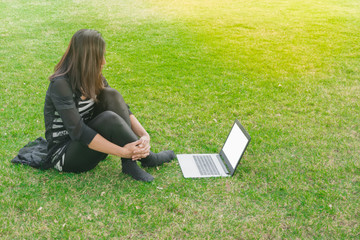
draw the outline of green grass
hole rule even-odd
[[[0,129],[0,238],[10,239],[57,238],[86,239],[110,238],[159,239],[297,239],[356,239],[360,237],[359,212],[360,152],[360,93],[360,3],[354,0],[267,0],[241,1],[229,0],[154,1],[128,0],[87,1],[77,0],[0,0]],[[118,158],[110,157],[91,172],[80,174],[59,173],[55,170],[42,171],[9,163],[21,147],[38,136],[44,136],[43,106],[48,77],[63,53],[72,35],[80,28],[99,29],[107,43],[107,64],[103,72],[110,84],[121,92],[133,111],[152,136],[152,149],[156,151],[172,149],[178,153],[203,152],[218,152],[235,118],[239,119],[252,136],[252,141],[238,169],[232,178],[200,179],[183,179],[177,161],[148,171],[157,178],[149,184],[134,181],[122,173]]]

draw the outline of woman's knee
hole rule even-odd
[[[122,117],[127,123],[129,125],[130,125],[129,110],[128,106],[125,102],[122,96],[116,89],[106,88],[102,90],[102,91],[99,95],[97,104],[95,105],[94,114],[97,115],[101,113],[102,112],[109,110],[114,112],[118,115]]]
[[[123,128],[126,123],[122,118],[115,113],[111,111],[104,111],[98,115],[88,123],[88,126],[107,139],[112,136],[114,129],[121,128]]]
[[[112,142],[121,146],[125,145],[127,143],[132,142],[137,140],[137,137],[130,127],[123,118],[114,112],[110,111],[104,111],[94,118],[89,124],[90,127],[108,140]]]
[[[126,121],[116,113],[112,111],[108,110],[106,110],[95,117],[89,124],[90,127],[95,127],[110,128],[110,129],[114,127],[122,127],[126,125],[127,125]]]
[[[101,92],[98,97],[98,100],[107,104],[116,103],[120,104],[118,103],[125,104],[125,102],[120,92],[115,89],[111,88],[104,88]]]

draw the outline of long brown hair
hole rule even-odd
[[[71,86],[74,92],[79,92],[86,97],[96,100],[96,95],[98,95],[103,88],[103,79],[101,71],[101,67],[105,52],[105,42],[100,33],[97,30],[81,29],[74,34],[66,50],[59,63],[54,67],[54,73],[48,78],[51,80],[57,77],[67,75],[69,78]]]

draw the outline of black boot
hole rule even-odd
[[[159,153],[154,153],[152,152],[151,151],[149,156],[145,158],[140,160],[143,167],[153,167],[161,165],[164,163],[169,162],[172,160],[176,158],[176,156],[173,151],[163,151]]]
[[[150,182],[153,181],[154,177],[150,174],[145,171],[138,166],[136,161],[133,161],[130,159],[123,158],[122,161],[122,172],[129,175],[135,179],[138,180],[146,182]]]

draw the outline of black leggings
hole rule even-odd
[[[138,140],[138,138],[131,128],[129,112],[128,107],[120,93],[117,90],[109,88],[104,88],[98,97],[98,101],[95,105],[94,112],[95,117],[87,125],[109,141],[122,147],[131,142]],[[64,172],[83,172],[88,171],[96,167],[98,163],[106,158],[107,154],[96,151],[91,149],[82,143],[73,140],[69,145],[65,153],[64,164],[62,168]]]

